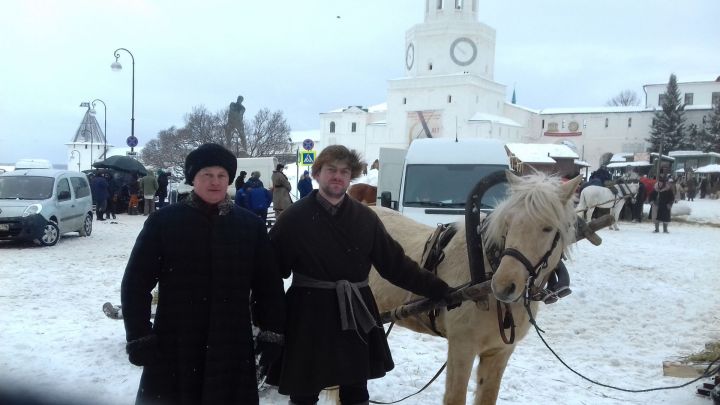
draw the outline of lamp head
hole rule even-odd
[[[111,64],[111,69],[114,71],[118,71],[122,70],[122,65],[118,62],[117,57],[115,62]]]

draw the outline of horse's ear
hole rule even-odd
[[[577,188],[582,181],[582,178],[579,174],[578,176],[568,181],[561,186],[561,197],[563,202],[569,201],[574,195]]]
[[[506,176],[509,184],[512,185],[518,184],[521,182],[521,178],[513,173],[513,172],[509,170],[505,170]]]

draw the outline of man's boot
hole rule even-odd
[[[663,233],[669,233],[668,230],[668,223],[663,223]]]
[[[654,224],[655,226],[654,233],[658,233],[659,231],[659,222],[656,221]]]

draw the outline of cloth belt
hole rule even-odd
[[[318,280],[298,273],[293,273],[292,286],[326,289],[335,289],[339,307],[341,326],[342,330],[357,330],[359,325],[366,334],[377,325],[373,315],[365,304],[359,290],[359,288],[368,286],[368,279],[356,283],[352,283],[347,280],[331,281]]]

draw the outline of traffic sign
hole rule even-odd
[[[311,166],[314,162],[315,161],[316,151],[312,150],[308,151],[304,151],[300,152],[299,160],[298,164],[306,166]]]
[[[312,150],[314,147],[314,141],[311,139],[305,139],[303,142],[303,149],[307,150],[308,151],[312,151]]]
[[[138,138],[132,135],[126,139],[126,143],[128,147],[134,148],[138,143]]]

